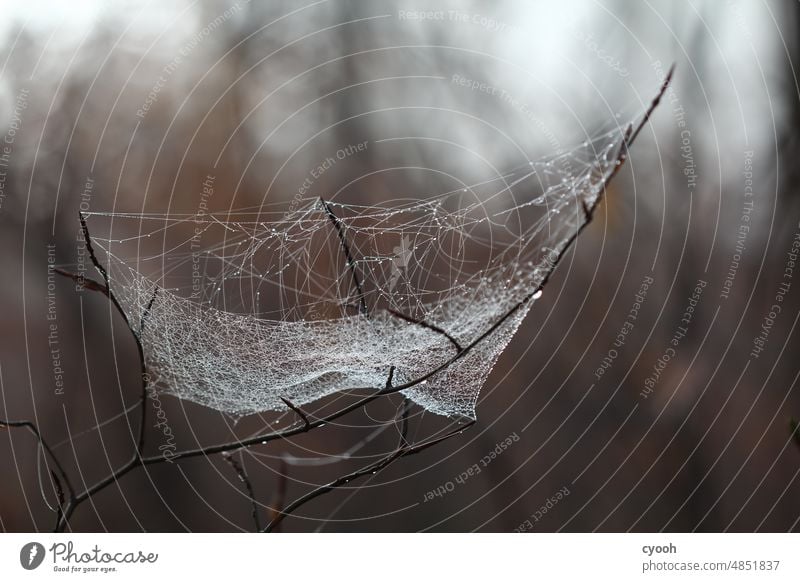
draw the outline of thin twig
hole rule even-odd
[[[52,270],[60,275],[73,280],[83,288],[103,293],[107,296],[108,294],[108,289],[102,284],[92,279],[84,277],[84,276],[69,272],[56,267]]]
[[[358,293],[359,310],[362,315],[369,317],[369,313],[362,284],[356,270],[356,264],[353,256],[347,241],[345,231],[340,219],[335,215],[327,202],[320,196],[320,201],[325,212],[334,226],[340,241],[341,246],[345,255],[348,267],[350,269],[353,283]]]
[[[442,328],[435,325],[408,315],[390,308],[386,310],[391,314],[410,323],[412,323],[440,334],[446,338],[451,342],[458,352],[462,352],[463,348],[457,340],[450,334]]]
[[[142,315],[138,334],[134,330],[126,313],[111,288],[109,276],[107,271],[97,258],[87,224],[83,213],[79,211],[79,220],[86,249],[92,264],[104,280],[102,285],[90,279],[90,284],[86,288],[100,291],[109,299],[116,310],[121,316],[130,330],[136,345],[140,364],[141,392],[139,403],[140,411],[139,432],[134,457],[116,472],[111,474],[109,480],[106,485],[115,481],[120,470],[126,472],[141,464],[145,442],[146,412],[148,377],[143,345],[141,341],[141,333],[146,319],[158,293],[158,286]],[[62,518],[56,528],[57,531],[65,527],[75,508],[92,495],[88,487],[82,493],[77,495],[72,491],[62,514]],[[58,273],[76,280],[76,275],[59,270]]]
[[[38,442],[52,460],[57,468],[61,478],[66,485],[71,495],[74,494],[74,489],[67,474],[56,455],[55,455],[45,439],[41,435],[38,429],[34,423],[26,420],[16,421],[6,420],[0,419],[0,427],[18,427],[25,428],[31,432],[36,438]]]
[[[270,507],[269,518],[269,524],[280,514],[281,510],[280,508],[284,506],[287,491],[288,479],[288,465],[285,459],[281,457],[278,469],[278,480],[276,489]],[[272,531],[277,531],[277,526]]]
[[[304,411],[300,408],[294,404],[288,399],[283,397],[279,398],[293,411],[300,417],[303,422],[306,429],[308,429],[311,427],[311,423],[308,417]]]
[[[159,287],[156,286],[150,300],[146,306],[140,319],[140,325],[138,333],[139,337],[141,338],[144,331],[145,324],[148,317],[151,311],[153,305],[157,297]]]
[[[57,497],[58,505],[56,515],[56,523],[54,531],[57,529],[60,522],[64,507],[65,503],[65,498],[63,488],[60,480],[58,476],[55,471],[51,469],[50,474],[55,486]]]
[[[65,501],[62,483],[66,484],[70,501],[76,497],[74,488],[70,480],[59,459],[55,454],[34,423],[26,420],[18,421],[4,420],[0,418],[0,427],[6,427],[13,428],[15,427],[24,428],[31,432],[36,438],[39,444],[53,462],[59,474],[51,469],[50,473],[53,479],[58,500],[58,504],[56,524],[54,531],[58,531],[60,525],[64,514]]]
[[[659,91],[651,103],[644,116],[628,140],[628,146],[637,138],[639,133],[648,122],[652,114],[660,102],[670,84],[673,77],[676,66],[674,62],[670,67]]]
[[[288,506],[264,529],[265,534],[274,531],[284,518],[291,514],[303,505],[316,498],[339,488],[363,476],[374,474],[384,469],[399,458],[412,456],[460,434],[473,425],[476,421],[472,420],[470,422],[438,438],[411,446],[400,447],[390,454],[376,462],[344,476],[340,477],[335,480],[312,491],[298,499]]]
[[[408,444],[407,439],[411,401],[405,397],[399,413],[401,421],[400,441],[397,447],[388,455],[371,464],[346,475],[342,476],[327,484],[320,486],[297,499],[286,507],[278,514],[272,520],[264,529],[265,533],[271,532],[288,516],[305,504],[350,482],[359,477],[370,474],[374,474],[390,465],[393,461],[403,456],[408,456],[414,448]]]
[[[255,526],[255,531],[260,531],[262,527],[261,525],[259,507],[258,503],[255,497],[254,490],[251,482],[244,468],[243,464],[239,463],[237,459],[231,454],[223,454],[223,459],[228,462],[237,474],[240,480],[244,485],[252,505],[252,515]]]
[[[141,388],[139,405],[140,407],[140,415],[139,434],[137,446],[137,452],[140,457],[143,453],[145,442],[145,434],[147,403],[147,390],[149,382],[142,340],[145,324],[158,294],[159,289],[156,285],[152,296],[145,308],[140,319],[140,325],[138,335],[134,332],[140,358]]]

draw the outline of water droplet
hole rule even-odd
[[[541,297],[543,293],[542,289],[540,289],[536,291],[532,297],[535,300]]]

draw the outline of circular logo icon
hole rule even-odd
[[[37,542],[30,542],[23,546],[20,552],[20,562],[23,568],[27,570],[32,570],[41,565],[45,557],[45,549],[43,545]]]

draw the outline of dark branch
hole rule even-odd
[[[638,136],[640,132],[649,121],[653,112],[659,104],[661,99],[666,92],[671,82],[675,69],[676,65],[673,63],[670,68],[662,83],[662,86],[646,111],[644,116],[627,141],[627,145],[632,144]]]
[[[450,334],[443,329],[435,325],[402,313],[392,309],[387,309],[388,312],[393,315],[410,323],[412,323],[440,334],[442,335],[450,341],[459,353],[463,351],[463,349],[459,342]]]
[[[31,432],[37,439],[39,446],[41,446],[54,464],[58,472],[57,473],[51,469],[50,473],[53,479],[59,504],[57,512],[57,522],[56,529],[57,531],[63,515],[63,508],[65,504],[62,482],[66,484],[70,500],[75,498],[75,491],[67,474],[56,455],[43,437],[34,423],[26,420],[16,421],[4,420],[0,419],[0,427],[19,428],[24,428]]]
[[[58,527],[60,523],[65,503],[65,497],[62,485],[60,480],[58,476],[55,471],[51,469],[50,474],[55,486],[57,496],[58,506],[56,514],[56,524],[54,530],[55,531]]]
[[[81,275],[65,271],[59,268],[53,268],[53,271],[60,275],[73,280],[84,288],[94,291],[100,292],[108,296],[108,289],[102,284],[92,279],[86,278]]]
[[[277,516],[279,516],[281,511],[280,509],[285,503],[288,480],[288,465],[285,458],[281,458],[278,470],[278,483],[270,506],[269,519],[269,523],[275,520]],[[276,525],[272,531],[276,531],[278,526]],[[264,531],[260,529],[256,531]]]
[[[338,217],[332,211],[329,204],[320,196],[320,201],[325,212],[334,226],[340,241],[341,246],[345,255],[348,267],[350,269],[353,282],[358,294],[359,309],[361,314],[369,317],[369,311],[366,302],[364,291],[356,269],[355,261],[347,241],[343,225]]]
[[[273,517],[272,521],[263,529],[264,533],[272,532],[288,516],[302,506],[316,498],[332,491],[362,476],[374,474],[390,465],[393,461],[403,456],[408,456],[414,448],[408,444],[407,439],[411,403],[409,399],[405,398],[401,407],[399,414],[401,420],[400,443],[393,452],[377,461],[349,474],[342,476],[331,482],[315,489],[297,499]]]
[[[137,346],[140,363],[141,384],[140,399],[139,403],[140,411],[140,417],[139,434],[137,446],[137,452],[140,457],[143,453],[145,441],[145,427],[146,423],[148,376],[143,346],[141,340],[145,325],[147,319],[158,294],[159,288],[155,287],[153,294],[143,312],[141,317],[138,335],[132,330]]]
[[[156,299],[160,287],[155,287],[153,294],[151,298],[145,308],[141,317],[140,321],[140,325],[138,333],[140,339],[143,333],[146,321],[151,311],[153,305]]]
[[[141,388],[139,407],[141,411],[136,449],[133,458],[119,469],[98,483],[95,489],[88,487],[80,494],[76,495],[70,486],[70,495],[60,519],[56,527],[57,531],[65,527],[74,510],[95,492],[114,482],[121,476],[137,466],[141,466],[145,442],[146,412],[148,377],[143,347],[141,337],[147,317],[158,294],[158,287],[155,288],[154,293],[143,312],[138,333],[133,328],[128,317],[111,288],[108,273],[106,269],[97,258],[85,218],[83,214],[79,212],[79,219],[86,249],[92,263],[103,279],[103,284],[59,269],[55,271],[62,275],[82,283],[85,288],[103,293],[111,302],[130,330],[136,345],[140,364]]]
[[[86,221],[82,212],[79,212],[79,219],[82,232],[87,251],[93,264],[102,277],[105,284],[106,289],[110,291],[109,278],[106,270],[96,257]]]
[[[311,427],[311,423],[307,415],[301,409],[286,398],[282,397],[280,399],[293,411],[300,417],[303,422],[307,431]]]
[[[255,526],[255,531],[260,531],[262,528],[259,513],[259,507],[254,494],[254,490],[251,482],[242,464],[238,462],[238,460],[230,454],[222,454],[224,460],[228,462],[237,474],[240,480],[244,485],[252,505],[252,515]]]

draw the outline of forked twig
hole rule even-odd
[[[396,310],[389,308],[387,312],[410,323],[412,323],[440,334],[450,341],[459,353],[464,349],[456,339],[444,329],[440,327],[422,320],[414,318]]]
[[[298,509],[312,500],[335,490],[363,476],[373,475],[382,470],[401,457],[412,455],[464,431],[469,425],[464,426],[437,439],[414,446],[410,445],[407,440],[411,403],[409,399],[405,398],[402,404],[398,415],[401,421],[401,427],[399,433],[399,442],[396,448],[390,453],[377,461],[316,488],[292,502],[273,518],[263,531],[267,533],[275,530],[285,518],[291,515]]]
[[[34,423],[26,420],[17,421],[5,420],[0,419],[0,427],[12,428],[16,427],[25,428],[35,436],[39,446],[44,450],[46,454],[53,462],[57,470],[50,469],[50,474],[53,481],[58,502],[58,506],[56,509],[56,529],[58,529],[64,515],[65,499],[62,483],[66,484],[70,500],[75,499],[75,490],[70,480],[59,459],[55,454]]]
[[[65,503],[65,497],[62,485],[60,480],[58,476],[55,471],[51,469],[50,474],[55,486],[56,490],[58,505],[56,513],[56,526],[57,528],[63,514],[63,510]]]
[[[305,412],[286,398],[280,397],[281,400],[293,411],[300,417],[303,422],[306,429],[310,428],[311,424],[309,419]]]
[[[351,273],[353,282],[358,294],[359,310],[362,315],[369,317],[369,312],[366,301],[363,287],[356,269],[356,263],[348,243],[344,229],[340,219],[335,215],[327,202],[320,196],[320,201],[323,208],[333,225],[336,231],[347,262],[347,265]]]

